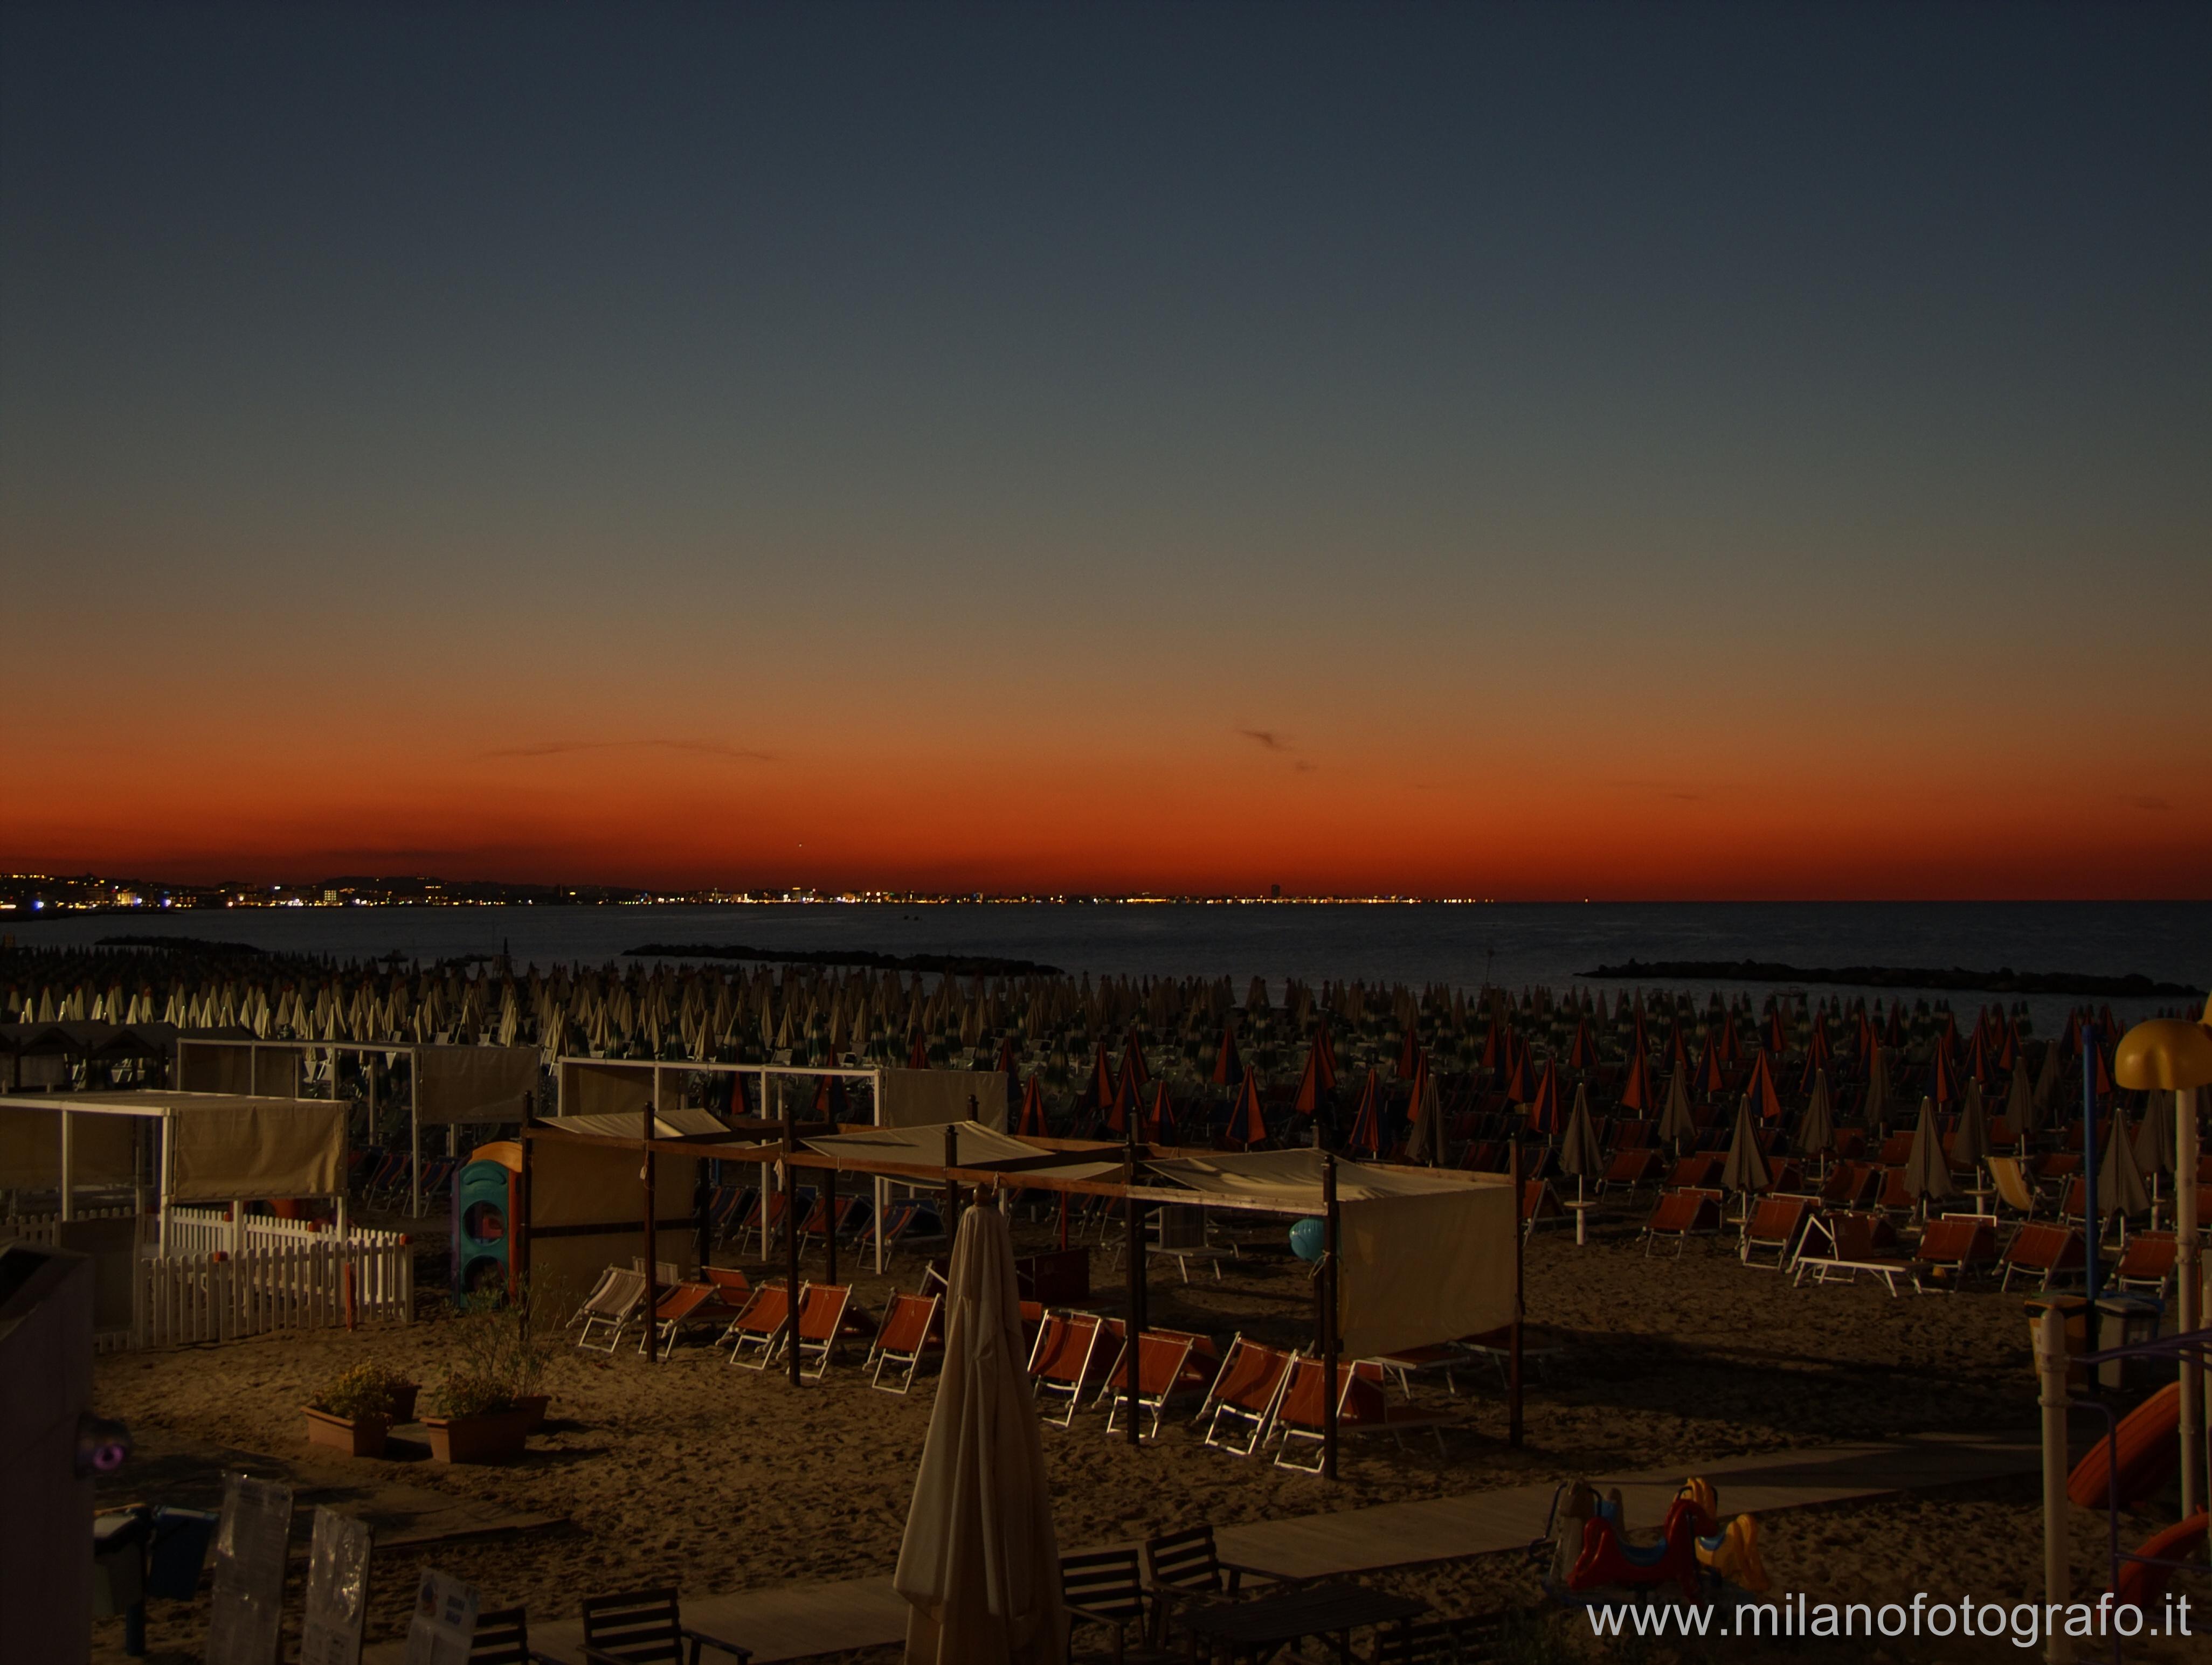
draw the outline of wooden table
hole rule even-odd
[[[1190,1607],[1176,1614],[1175,1623],[1191,1635],[1191,1658],[1199,1658],[1203,1643],[1208,1657],[1219,1657],[1224,1650],[1232,1660],[1247,1660],[1261,1665],[1286,1646],[1313,1636],[1333,1636],[1339,1660],[1351,1661],[1350,1632],[1357,1628],[1407,1620],[1428,1610],[1425,1602],[1355,1583],[1326,1579],[1249,1595],[1237,1601]]]

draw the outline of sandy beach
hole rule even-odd
[[[380,1555],[374,1577],[369,1639],[398,1636],[418,1563],[473,1582],[490,1604],[524,1603],[539,1623],[573,1616],[582,1594],[668,1581],[691,1595],[887,1572],[893,1565],[933,1396],[928,1374],[903,1398],[867,1389],[855,1345],[817,1385],[736,1368],[700,1344],[656,1367],[627,1347],[611,1359],[564,1347],[550,1371],[550,1420],[520,1463],[497,1468],[309,1456],[299,1408],[325,1376],[366,1356],[423,1381],[435,1376],[452,1322],[431,1292],[415,1325],[273,1335],[223,1347],[107,1356],[99,1365],[100,1408],[131,1424],[139,1451],[102,1499],[211,1500],[222,1464],[284,1468],[308,1501],[371,1510],[380,1492],[433,1492],[492,1517],[560,1516],[566,1524]],[[1578,1248],[1567,1232],[1537,1233],[1526,1262],[1529,1319],[1562,1347],[1528,1388],[1526,1444],[1507,1445],[1504,1401],[1495,1377],[1462,1371],[1458,1396],[1419,1382],[1418,1398],[1451,1420],[1442,1459],[1431,1442],[1352,1444],[1337,1485],[1210,1450],[1174,1418],[1158,1441],[1133,1450],[1091,1414],[1045,1434],[1064,1552],[1210,1522],[1217,1526],[1658,1466],[1689,1474],[1723,1457],[1917,1434],[2033,1433],[2033,1385],[2020,1293],[1892,1298],[1877,1285],[1794,1288],[1782,1274],[1741,1266],[1725,1240],[1645,1256],[1626,1214]],[[2036,1479],[2027,1476],[1768,1517],[1760,1541],[1775,1585],[1820,1600],[1909,1601],[1914,1590],[2010,1603],[2039,1586],[2041,1525]],[[1307,1274],[1272,1231],[1253,1230],[1218,1282],[1154,1264],[1153,1323],[1300,1344],[1312,1328]],[[1521,1557],[1492,1555],[1382,1575],[1446,1614],[1527,1613],[1510,1656],[1574,1658],[1594,1645],[1543,1596]],[[1902,1660],[2020,1657],[2008,1642],[1796,1644],[1800,1650]],[[207,1619],[205,1595],[191,1605],[155,1604],[149,1628],[154,1659],[195,1659]],[[2104,1516],[2078,1510],[2072,1525],[2078,1587],[2102,1584]],[[855,1297],[872,1305],[921,1271],[908,1256],[884,1281],[860,1277]],[[1114,1310],[1120,1274],[1094,1250],[1094,1307]],[[2130,1543],[2173,1517],[2168,1503],[2123,1525]],[[119,1622],[100,1625],[97,1657],[122,1659]],[[1712,1657],[1770,1657],[1745,1642]],[[1043,1246],[1053,1227],[1039,1222],[1019,1232]]]

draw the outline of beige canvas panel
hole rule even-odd
[[[642,1215],[641,1152],[634,1145],[594,1140],[550,1137],[532,1140],[530,1147],[529,1217],[532,1226],[637,1221]],[[689,1219],[699,1159],[659,1153],[655,1159],[656,1191],[663,1217]]]
[[[1340,1344],[1346,1357],[1370,1357],[1491,1330],[1510,1323],[1514,1317],[1514,1238],[1517,1226],[1511,1186],[1501,1179],[1493,1184],[1341,1202],[1339,1209],[1340,1258],[1338,1308]]]
[[[520,1100],[536,1092],[539,1063],[538,1049],[520,1047],[426,1045],[415,1050],[416,1120],[426,1125],[455,1123],[498,1123],[520,1120]]]
[[[168,1123],[173,1146],[169,1196],[180,1202],[328,1195],[340,1190],[345,1147],[345,1107],[331,1102],[269,1100],[198,1106],[181,1104]]]
[[[649,1063],[586,1063],[570,1061],[562,1063],[561,1109],[562,1117],[619,1112],[635,1116],[654,1097],[654,1071]]]
[[[1005,1072],[888,1069],[882,1071],[882,1101],[878,1106],[878,1122],[885,1127],[934,1126],[973,1119],[991,1129],[1003,1132],[1006,1125],[1007,1082]]]

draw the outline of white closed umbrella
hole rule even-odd
[[[914,1665],[1062,1665],[1066,1641],[1058,1557],[1041,1436],[1027,1372],[1010,1230],[998,1208],[977,1205],[963,1214],[945,1296],[946,1329],[944,1365],[893,1583],[910,1606],[904,1658]]]

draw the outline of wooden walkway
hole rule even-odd
[[[1351,1574],[1520,1549],[1543,1532],[1555,1487],[1542,1484],[1222,1528],[1217,1535],[1223,1559],[1256,1571],[1291,1578]],[[2032,1438],[1934,1438],[1772,1453],[1699,1465],[1696,1471],[1716,1484],[1723,1511],[1761,1513],[2039,1471],[2039,1448]],[[905,1633],[906,1607],[885,1576],[835,1583],[797,1584],[684,1600],[686,1625],[751,1649],[757,1665],[900,1643]],[[1596,1478],[1601,1490],[1620,1486],[1632,1525],[1657,1524],[1686,1474],[1678,1468]],[[569,1621],[532,1626],[532,1646],[566,1665],[581,1665],[580,1624]],[[365,1661],[401,1660],[401,1644],[368,1650]]]

